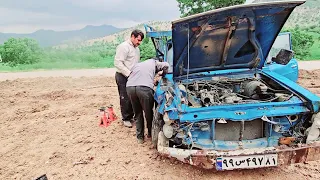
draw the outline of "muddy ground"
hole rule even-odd
[[[102,76],[97,77],[82,77],[78,78],[64,77],[48,78],[50,77],[20,79],[0,81],[0,179],[33,179],[45,173],[49,179],[201,179],[292,179],[320,179],[320,162],[311,162],[307,164],[298,164],[283,168],[276,168],[214,172],[193,167],[189,165],[154,156],[154,150],[150,149],[150,142],[140,145],[136,144],[135,132],[134,128],[129,129],[122,126],[119,120],[115,121],[107,128],[99,127],[98,108],[112,104],[117,115],[120,115],[117,90],[113,78]],[[320,70],[308,71],[301,70],[299,83],[320,96]]]

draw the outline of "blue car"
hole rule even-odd
[[[320,115],[319,110],[320,98],[297,84],[298,72],[298,67],[291,48],[290,33],[278,33],[295,7],[306,1],[290,1],[240,5],[218,9],[183,18],[172,22],[172,31],[156,31],[151,27],[145,26],[148,35],[153,41],[157,54],[170,64],[169,73],[160,81],[156,88],[155,97],[157,104],[154,117],[152,131],[152,140],[160,154],[189,164],[208,169],[226,170],[256,168],[286,165],[320,159]]]

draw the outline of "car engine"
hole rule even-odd
[[[274,87],[270,84],[275,84],[273,83],[269,84],[262,79],[250,78],[231,79],[227,78],[228,79],[212,80],[205,80],[195,81],[191,83],[184,83],[179,85],[179,89],[182,91],[185,91],[186,97],[186,101],[189,106],[198,107],[205,107],[214,105],[229,104],[254,103],[255,102],[273,102],[277,101],[279,102],[288,100],[293,94],[280,86]]]

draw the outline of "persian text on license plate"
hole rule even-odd
[[[278,157],[277,154],[267,154],[265,155],[259,155],[245,156],[225,157],[218,157],[216,160],[216,166],[217,170],[225,170],[240,169],[253,168],[266,167],[277,166]]]

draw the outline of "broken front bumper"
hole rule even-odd
[[[170,158],[174,158],[183,162],[206,169],[216,169],[216,159],[219,157],[229,157],[246,156],[255,155],[278,154],[278,159],[277,166],[284,166],[289,165],[295,163],[302,163],[310,161],[320,160],[320,142],[315,142],[311,144],[302,144],[298,146],[294,147],[282,146],[276,147],[263,148],[251,149],[247,149],[228,151],[203,150],[190,150],[161,146],[161,144],[158,144],[158,152],[162,155]]]

